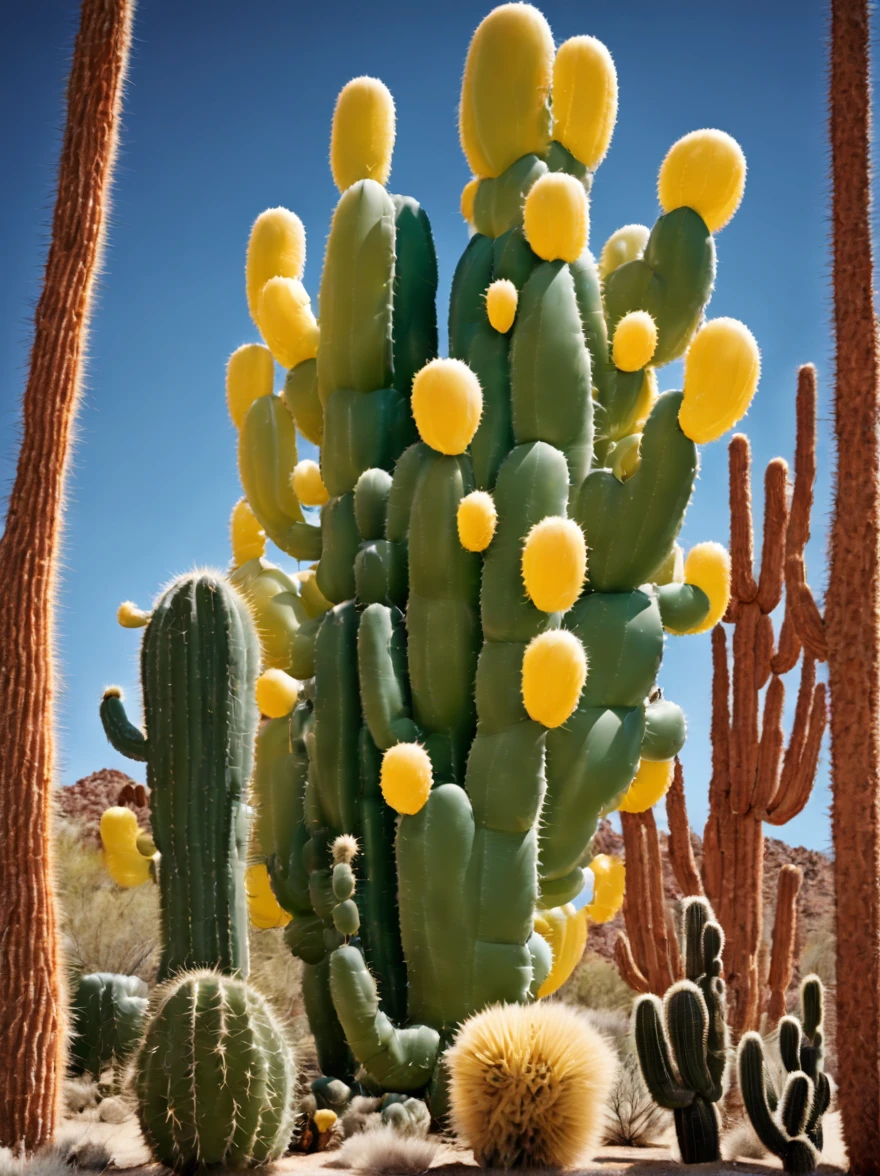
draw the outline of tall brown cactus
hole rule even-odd
[[[51,793],[54,782],[53,723],[53,593],[62,515],[65,473],[80,385],[87,326],[104,235],[131,31],[133,0],[84,0],[67,93],[67,116],[58,177],[58,189],[43,287],[37,307],[29,373],[23,401],[23,438],[0,551],[0,674],[3,702],[0,712],[0,1114],[0,1145],[28,1153],[48,1141],[54,1130],[63,1065],[64,996],[53,899],[50,842]]]
[[[877,437],[880,414],[880,357],[875,314],[870,207],[870,33],[868,0],[831,0],[830,122],[833,192],[833,278],[836,373],[834,414],[837,454],[836,486],[831,533],[831,557],[825,616],[831,697],[832,818],[837,909],[838,1051],[844,1062],[839,1073],[839,1099],[851,1170],[857,1176],[880,1174],[880,565],[880,456]]]

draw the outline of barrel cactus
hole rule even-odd
[[[74,989],[71,1004],[71,1042],[69,1068],[73,1074],[88,1074],[97,1078],[108,1068],[123,1062],[139,1042],[143,1029],[147,1004],[148,986],[138,977],[111,973],[92,973],[79,976]]]

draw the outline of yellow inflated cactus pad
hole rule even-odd
[[[378,79],[364,76],[350,80],[339,93],[333,115],[331,138],[331,170],[338,189],[344,191],[353,184],[364,179],[372,179],[384,186],[390,174],[395,136],[395,111],[393,98],[387,87]]]
[[[138,838],[142,832],[138,825],[136,815],[129,809],[122,806],[115,806],[105,810],[101,817],[99,829],[104,853],[104,865],[114,882],[124,888],[133,888],[148,882],[151,876],[151,859],[141,854],[137,847]]]
[[[594,877],[594,889],[592,902],[585,908],[591,921],[598,924],[610,922],[622,907],[625,889],[625,866],[621,859],[613,855],[601,854],[594,857],[589,865]]]
[[[685,559],[683,581],[704,591],[710,602],[710,611],[702,623],[689,629],[669,631],[690,635],[708,631],[721,621],[727,609],[730,597],[730,557],[726,548],[717,542],[707,541],[692,548]]]
[[[460,501],[457,513],[457,524],[460,543],[467,550],[477,552],[485,550],[490,544],[495,532],[497,521],[497,512],[491,495],[483,491],[473,491]]]
[[[608,238],[603,247],[598,262],[599,275],[603,280],[611,273],[625,263],[638,259],[643,255],[650,233],[649,227],[639,224],[629,224],[618,229]]]
[[[245,885],[250,921],[258,929],[284,928],[290,921],[291,917],[279,904],[272,889],[265,863],[257,863],[248,867],[245,876]]]
[[[259,298],[259,315],[260,329],[273,357],[282,367],[290,369],[305,361],[316,357],[319,343],[319,328],[311,308],[309,296],[299,279],[273,277],[265,283]]]
[[[226,372],[226,393],[228,410],[233,423],[240,428],[253,402],[260,397],[271,394],[274,386],[274,362],[270,350],[262,344],[253,343],[243,345],[235,350],[228,360]]]
[[[693,131],[679,139],[670,149],[661,166],[658,182],[658,197],[665,213],[681,207],[691,207],[700,215],[712,233],[721,230],[735,214],[743,196],[746,176],[746,159],[739,144],[726,132],[713,129]]]
[[[259,298],[265,283],[270,279],[277,276],[300,279],[305,269],[306,245],[305,231],[301,220],[296,214],[281,206],[262,212],[253,225],[248,243],[246,263],[246,288],[248,307],[254,322],[259,326]]]
[[[533,927],[548,943],[552,951],[553,961],[551,971],[537,992],[538,999],[549,996],[558,990],[570,977],[583,955],[587,940],[587,909],[577,911],[570,903],[562,907],[536,913]]]
[[[318,463],[309,459],[303,459],[295,466],[292,477],[293,488],[299,502],[304,506],[317,507],[324,505],[329,500],[329,494],[323,481]]]
[[[657,329],[654,319],[647,311],[637,310],[628,313],[621,318],[614,331],[612,351],[613,361],[618,369],[625,372],[636,372],[648,365],[654,354],[657,344]]]
[[[630,813],[642,813],[651,808],[663,798],[671,785],[674,772],[674,760],[664,761],[651,761],[642,759],[634,778],[618,807],[620,811]]]
[[[536,636],[525,649],[522,668],[522,695],[525,708],[531,718],[549,728],[556,728],[565,723],[577,706],[587,676],[587,658],[583,645],[575,635],[565,630],[552,630]]]
[[[272,719],[285,717],[291,713],[297,701],[299,690],[299,683],[284,671],[276,667],[264,671],[256,680],[256,700],[261,714]]]
[[[495,281],[489,286],[486,297],[487,313],[491,326],[500,333],[505,334],[512,328],[515,319],[518,302],[518,291],[512,282],[507,279],[500,279]]]
[[[421,810],[427,802],[433,782],[432,766],[427,751],[421,745],[413,743],[400,743],[385,751],[382,761],[380,783],[384,799],[389,806],[400,814],[413,815]]]
[[[731,318],[718,318],[707,322],[696,334],[685,356],[684,365],[683,402],[679,414],[679,424],[686,435],[696,443],[708,443],[719,438],[745,415],[757,388],[761,371],[760,354],[755,338],[744,324]]]
[[[481,417],[483,401],[481,386],[476,375],[467,364],[458,359],[440,359],[429,362],[415,376],[412,388],[412,410],[421,439],[432,448],[443,454],[456,455],[464,452],[474,437]]]
[[[554,64],[552,106],[554,121],[553,137],[591,171],[597,168],[607,152],[613,133],[617,115],[618,99],[617,74],[611,54],[603,43],[590,36],[576,36],[563,43],[557,52]]]
[[[589,210],[586,192],[581,182],[574,177],[563,173],[546,173],[538,179],[529,191],[524,204],[524,232],[530,246],[538,256],[547,261],[562,260],[568,262],[577,261],[585,250],[589,234]]]
[[[478,177],[475,177],[466,183],[462,190],[460,201],[460,208],[463,219],[470,224],[474,224],[476,192],[480,182]]]
[[[230,520],[230,538],[234,564],[237,567],[252,559],[260,558],[264,555],[266,546],[266,535],[245,497],[241,498],[234,506]]]
[[[522,557],[522,573],[526,591],[537,608],[548,613],[568,611],[580,595],[585,581],[587,564],[586,545],[582,530],[574,520],[554,516],[543,519],[532,528],[525,540]]]

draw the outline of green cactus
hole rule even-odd
[[[689,898],[682,903],[682,950],[687,978],[669,988],[662,1002],[657,996],[641,996],[634,1010],[634,1036],[642,1073],[649,1092],[657,1105],[672,1111],[683,1164],[714,1162],[720,1159],[718,1103],[724,1093],[728,1042],[724,983],[721,977],[721,956],[724,936],[707,901],[701,898]]]
[[[71,1003],[71,1043],[69,1066],[73,1074],[89,1074],[97,1079],[105,1069],[123,1062],[140,1040],[144,1024],[148,990],[146,984],[137,977],[110,973],[93,973],[79,976]]]

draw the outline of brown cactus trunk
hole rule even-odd
[[[23,438],[0,551],[0,680],[4,702],[0,710],[0,1101],[0,1145],[28,1153],[49,1141],[54,1131],[63,1065],[64,994],[53,900],[50,843],[51,792],[53,784],[53,590],[63,506],[64,479],[72,424],[76,411],[92,292],[104,235],[133,12],[133,0],[84,0],[67,93],[67,117],[58,177],[58,191],[43,289],[37,306],[30,369],[23,402]]]
[[[770,995],[768,1006],[768,1028],[774,1028],[786,1012],[786,996],[792,980],[798,921],[798,901],[802,880],[802,870],[791,864],[785,864],[780,869],[777,885],[777,903],[773,933],[772,954],[769,967],[768,984]]]
[[[880,1174],[880,696],[880,614],[878,610],[878,536],[880,529],[880,463],[878,451],[878,343],[874,308],[870,202],[869,8],[866,0],[831,0],[830,128],[833,187],[833,278],[836,351],[835,422],[837,449],[836,493],[831,534],[831,559],[825,618],[830,670],[834,864],[837,901],[838,1051],[843,1063],[839,1072],[839,1099],[851,1168],[855,1176]]]

